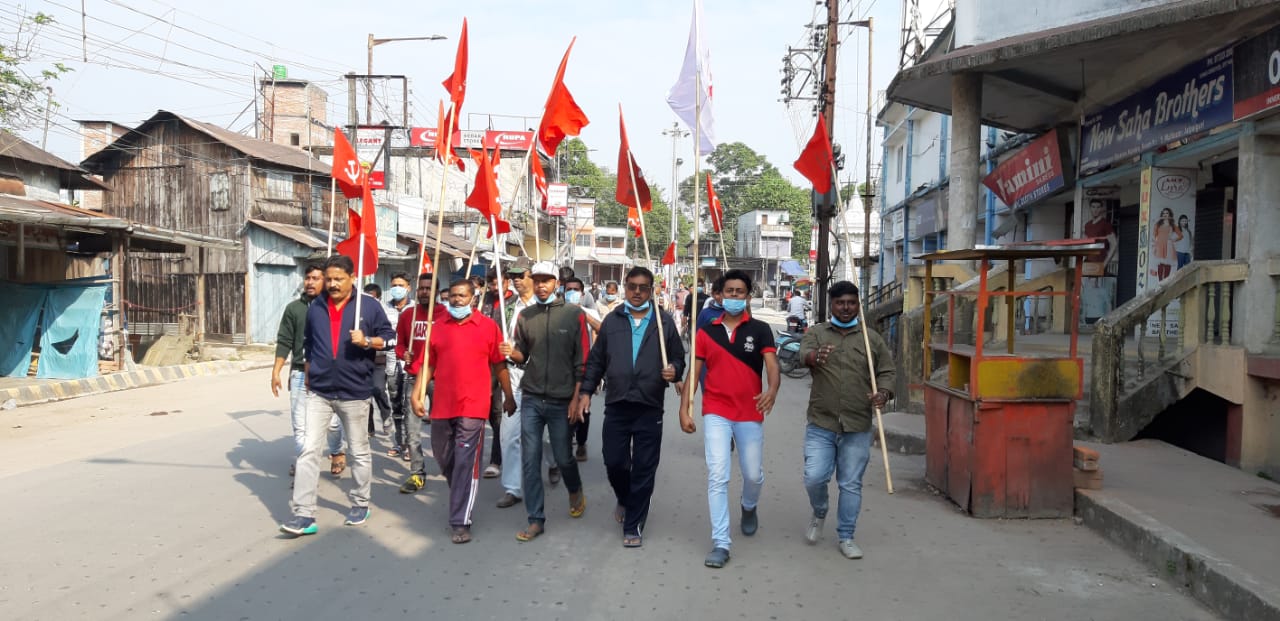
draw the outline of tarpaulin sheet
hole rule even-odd
[[[36,326],[40,311],[44,303],[45,291],[35,289],[14,283],[0,282],[0,330],[0,343],[4,344],[0,349],[0,376],[13,377],[25,377],[29,368]]]
[[[41,320],[42,335],[40,340],[41,356],[37,371],[37,378],[73,379],[95,376],[98,372],[98,339],[101,328],[101,316],[107,289],[107,285],[81,286],[56,285],[47,291],[43,316]]]

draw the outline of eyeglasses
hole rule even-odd
[[[630,292],[648,292],[652,291],[652,285],[645,285],[630,283],[626,283],[625,286],[626,290]]]

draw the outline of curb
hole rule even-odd
[[[213,361],[160,367],[140,367],[132,371],[112,373],[89,378],[51,381],[27,386],[0,389],[0,404],[11,399],[19,406],[33,405],[172,382],[195,377],[231,374],[253,369],[270,368],[273,362],[259,361]]]
[[[1162,574],[1165,579],[1188,590],[1195,598],[1217,613],[1229,619],[1280,620],[1280,590],[1273,586],[1264,584],[1231,563],[1215,556],[1180,532],[1163,525],[1156,519],[1101,491],[1075,490],[1075,514],[1089,527],[1111,542],[1119,546]]]
[[[884,426],[885,442],[890,452],[906,455],[926,455],[926,442],[924,432],[897,427],[890,419]],[[879,446],[878,435],[873,438],[873,446]]]

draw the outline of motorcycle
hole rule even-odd
[[[800,354],[800,347],[803,329],[789,330],[778,330],[777,338],[775,343],[780,370],[789,377],[797,378],[802,377],[808,370],[801,359]]]

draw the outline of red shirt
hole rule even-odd
[[[490,410],[491,388],[491,365],[503,362],[505,358],[499,351],[502,335],[496,323],[480,314],[474,312],[466,318],[460,321],[449,318],[437,322],[433,328],[430,343],[430,357],[435,385],[431,415],[433,419],[464,418],[488,419]]]
[[[763,321],[752,319],[749,312],[731,334],[724,324],[722,316],[697,333],[697,358],[702,361],[706,369],[703,390],[703,415],[714,414],[735,422],[762,422],[764,417],[756,408],[755,397],[763,392],[762,372],[764,367],[764,354],[776,351],[772,328]]]
[[[339,344],[342,339],[342,329],[343,311],[347,303],[351,303],[352,299],[348,297],[340,308],[331,297],[327,299],[327,310],[330,323],[331,349],[333,353],[333,358],[337,360],[339,349]],[[356,326],[352,325],[350,329],[354,330]]]
[[[399,316],[396,329],[396,358],[405,362],[405,374],[416,376],[420,373],[423,357],[421,353],[425,348],[428,322],[426,310],[415,304],[414,306],[404,309]],[[433,321],[438,324],[449,317],[447,310],[443,304],[437,304],[434,313]]]

